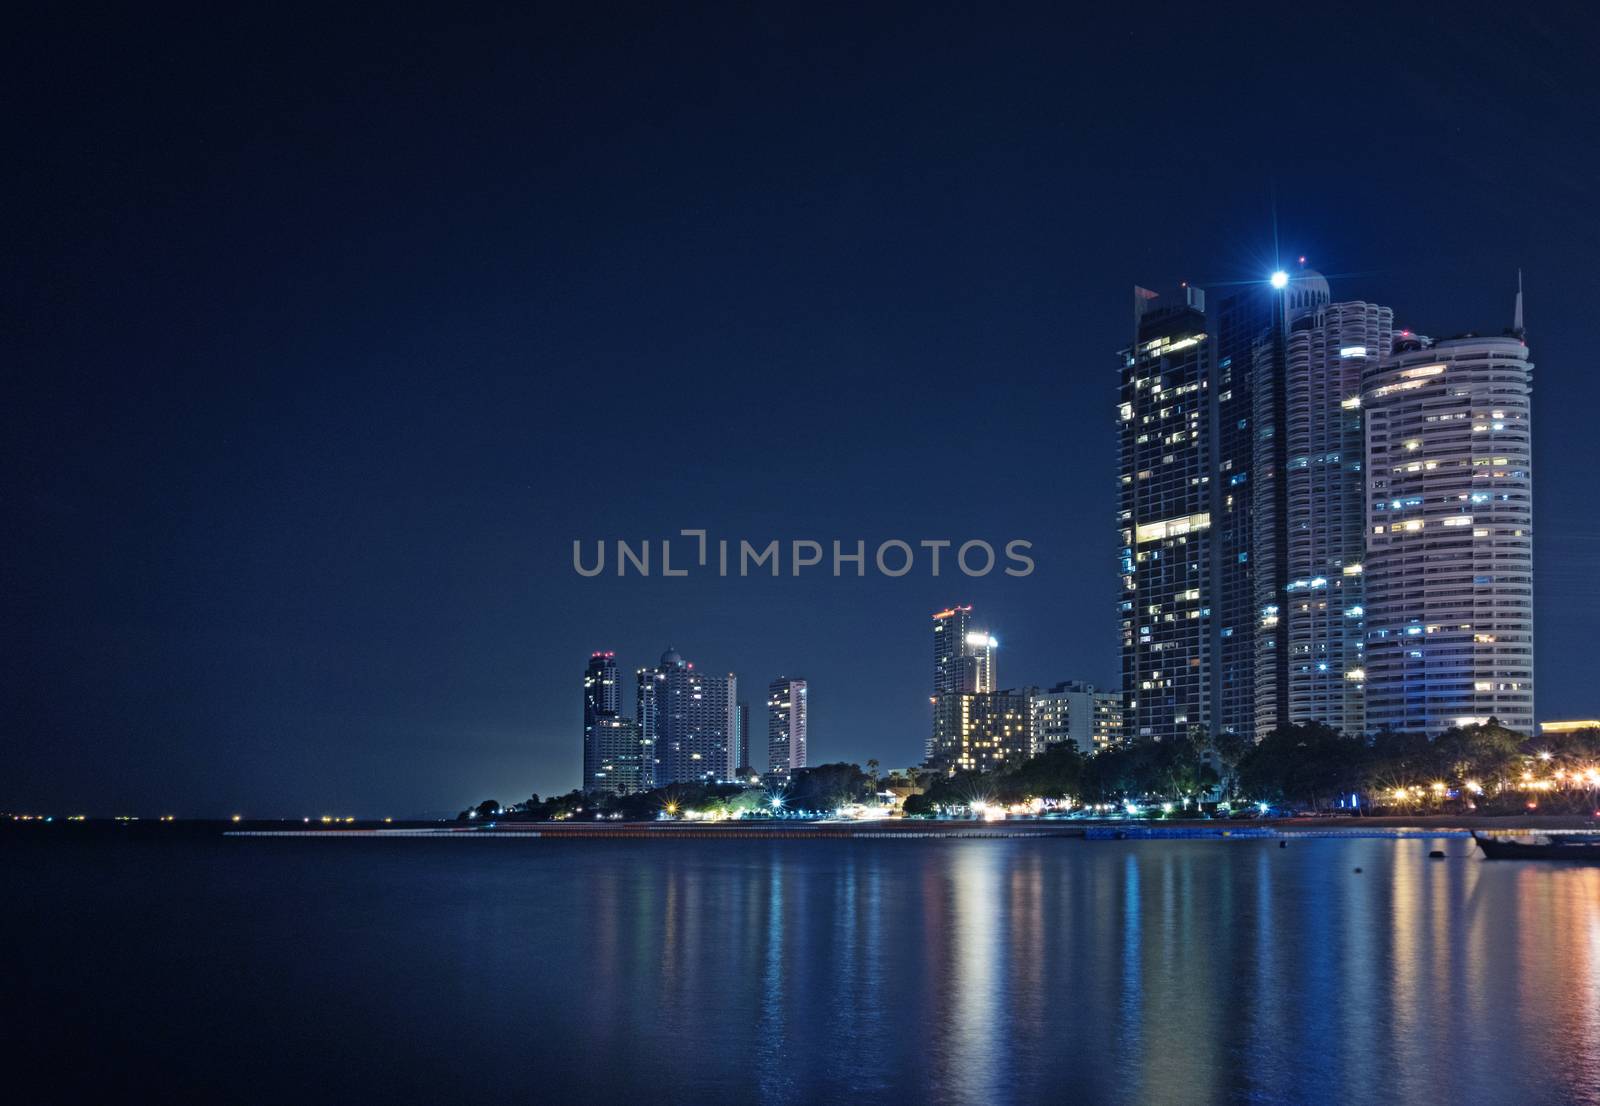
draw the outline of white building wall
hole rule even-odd
[[[1453,725],[1496,718],[1509,727],[1531,734],[1534,720],[1534,673],[1532,563],[1531,364],[1524,340],[1512,336],[1452,339],[1390,357],[1363,382],[1367,472],[1366,641],[1366,721],[1369,729],[1419,730],[1433,736]]]

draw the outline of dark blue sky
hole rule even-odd
[[[1333,276],[1334,296],[1393,304],[1398,324],[1436,335],[1508,325],[1517,267],[1525,268],[1535,393],[1539,709],[1543,717],[1593,716],[1600,532],[1594,509],[1600,150],[1593,141],[1600,33],[1581,7],[1269,8],[1245,17],[1202,7],[918,6],[510,7],[501,17],[338,15],[327,10],[38,12],[10,41],[5,273],[2,808],[399,815],[578,784],[581,673],[590,650],[614,648],[629,671],[673,645],[703,667],[740,673],[762,735],[759,685],[782,672],[812,680],[812,758],[914,762],[926,731],[930,612],[972,601],[1000,639],[1003,685],[1115,677],[1114,353],[1130,327],[1129,286],[1258,279],[1273,262],[1273,190],[1283,247]],[[1039,567],[1031,578],[579,580],[569,566],[573,538],[659,537],[696,525],[735,539],[1030,538]]]

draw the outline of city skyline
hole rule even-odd
[[[1216,316],[1207,316],[1206,290],[1184,281],[1169,301],[1147,288],[1134,288],[1134,342],[1122,351],[1117,398],[1122,680],[1118,701],[1084,681],[1001,689],[993,622],[959,602],[932,613],[931,719],[921,764],[955,773],[1009,768],[1064,740],[1090,756],[1119,741],[1206,736],[1207,742],[1253,743],[1285,724],[1317,723],[1362,738],[1387,728],[1435,736],[1452,727],[1492,721],[1534,734],[1531,377],[1520,271],[1510,325],[1497,337],[1433,338],[1394,326],[1394,309],[1359,300],[1335,300],[1328,280],[1301,257],[1296,271],[1278,270],[1229,294]],[[806,763],[807,683],[782,677],[769,683],[768,778],[781,781]],[[596,699],[611,653],[595,653],[584,679],[584,790],[616,790],[590,773]],[[715,779],[733,782],[755,769],[743,749]],[[736,744],[748,742],[748,722],[733,720]]]
[[[1125,724],[1129,738],[1171,739],[1194,731],[1232,742],[1257,742],[1281,725],[1314,722],[1361,737],[1386,728],[1436,737],[1447,728],[1495,719],[1524,733],[1534,733],[1531,360],[1525,336],[1522,276],[1498,337],[1474,333],[1438,340],[1394,325],[1395,310],[1359,299],[1336,301],[1326,277],[1300,262],[1231,292],[1217,316],[1208,315],[1205,290],[1185,282],[1170,297],[1136,286],[1134,343],[1120,352],[1119,427],[1121,619]]]
[[[73,1101],[128,1086],[161,1100],[345,1102],[527,1096],[554,1102],[1079,1102],[1297,1105],[1327,1098],[1600,1106],[1600,708],[1591,641],[1600,622],[1596,308],[1600,19],[1580,5],[1359,5],[1355,7],[869,4],[320,6],[312,20],[274,6],[24,6],[12,21],[0,449],[0,869],[21,1084]]]
[[[1536,369],[1538,711],[1550,717],[1592,716],[1585,643],[1600,619],[1599,536],[1587,499],[1600,380],[1586,368],[1597,248],[1586,115],[1593,28],[1569,20],[1477,6],[1454,21],[1396,11],[1306,34],[1302,14],[1270,9],[1160,37],[1133,11],[982,22],[942,11],[692,13],[637,41],[537,12],[420,37],[412,26],[333,13],[311,38],[246,11],[219,13],[227,49],[163,13],[39,14],[24,74],[49,110],[23,127],[10,274],[16,395],[6,411],[5,566],[5,732],[15,735],[0,803],[58,808],[444,812],[468,796],[568,789],[577,781],[575,670],[602,645],[638,666],[674,642],[706,666],[756,680],[802,672],[817,691],[810,758],[915,763],[926,745],[927,614],[959,601],[995,620],[1005,687],[1119,683],[1109,522],[1116,514],[1112,353],[1132,336],[1127,287],[1202,286],[1216,306],[1304,255],[1343,301],[1392,307],[1397,325],[1435,336],[1503,328],[1521,268]],[[1028,578],[578,578],[571,542],[657,539],[691,529],[755,539],[1029,538],[1037,568]],[[1299,140],[1315,113],[1363,122],[1328,143]],[[67,67],[83,41],[124,43],[94,68]],[[1397,64],[1372,38],[1420,45]]]

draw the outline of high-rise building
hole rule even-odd
[[[1365,487],[1361,381],[1392,343],[1393,309],[1364,302],[1327,303],[1324,292],[1320,304],[1291,310],[1288,337],[1284,435],[1287,460],[1282,473],[1286,511],[1285,526],[1275,538],[1283,543],[1287,576],[1277,581],[1276,612],[1262,611],[1262,621],[1276,616],[1275,641],[1284,654],[1285,692],[1271,700],[1273,707],[1286,700],[1288,723],[1320,722],[1351,735],[1365,734]],[[1258,711],[1258,734],[1279,723]]]
[[[928,759],[932,759],[935,749],[948,745],[949,735],[941,729],[941,721],[948,721],[952,714],[940,708],[940,698],[948,694],[991,692],[995,690],[997,641],[989,631],[975,627],[971,620],[972,607],[968,605],[949,608],[933,614],[934,648],[934,672],[933,685],[934,723],[925,752]]]
[[[1281,378],[1284,355],[1283,307],[1287,296],[1268,281],[1241,284],[1221,300],[1215,319],[1213,379],[1208,394],[1212,462],[1210,567],[1212,582],[1203,606],[1209,609],[1209,649],[1213,659],[1207,681],[1211,731],[1253,736],[1258,695],[1256,668],[1257,597],[1254,575],[1273,559],[1256,547],[1261,521],[1279,517],[1275,481],[1282,441],[1276,436],[1282,397],[1270,385]]]
[[[1080,682],[1063,682],[1043,691],[1034,688],[1030,694],[1032,755],[1039,755],[1053,745],[1070,741],[1082,754],[1091,755],[1119,743],[1122,730],[1122,696],[1115,692],[1098,691],[1092,684]]]
[[[929,763],[951,773],[958,771],[985,771],[1027,760],[1035,751],[1030,689],[1007,689],[1000,691],[970,692],[953,691],[937,696],[935,705],[937,744],[928,757]]]
[[[1313,270],[1303,268],[1277,286],[1255,287],[1232,298],[1258,304],[1250,313],[1259,322],[1261,298],[1271,297],[1270,322],[1253,343],[1252,400],[1253,460],[1247,472],[1227,478],[1246,487],[1251,502],[1252,539],[1247,552],[1252,578],[1250,619],[1233,628],[1234,638],[1253,633],[1252,715],[1249,727],[1234,730],[1261,737],[1281,723],[1321,722],[1351,734],[1363,733],[1364,607],[1361,595],[1365,529],[1360,381],[1364,372],[1389,348],[1393,310],[1364,302],[1332,303],[1328,281]]]
[[[660,726],[660,707],[665,677],[659,668],[641,668],[636,671],[636,710],[641,750],[641,780],[646,789],[657,787],[661,773],[657,736]]]
[[[710,675],[699,672],[676,651],[668,649],[657,668],[638,670],[638,705],[641,746],[653,755],[652,784],[655,788],[673,783],[731,780],[737,775],[735,732],[737,703],[737,679],[735,675]]]
[[[947,691],[991,691],[995,689],[995,650],[997,643],[990,633],[973,625],[971,617],[972,606],[952,607],[934,614],[934,696]]]
[[[769,683],[768,695],[768,774],[787,777],[795,770],[808,766],[808,689],[806,680],[781,677]]]
[[[730,672],[720,676],[707,676],[705,684],[709,724],[721,729],[724,752],[724,760],[716,778],[726,781],[735,781],[738,777],[738,747],[735,736],[738,725],[738,682],[736,674]]]
[[[638,723],[634,719],[611,716],[603,716],[595,722],[595,742],[597,749],[598,763],[592,776],[586,776],[587,790],[615,794],[630,794],[650,789],[644,778],[644,760]]]
[[[1211,360],[1202,290],[1185,286],[1181,303],[1152,309],[1153,292],[1135,289],[1135,342],[1122,353],[1118,416],[1120,467],[1119,511],[1123,690],[1127,724],[1132,735],[1162,739],[1186,734],[1196,727],[1210,729],[1213,717],[1213,631],[1211,601],[1216,570],[1211,543],[1216,504]]]
[[[742,780],[756,774],[751,756],[752,746],[749,718],[749,707],[746,701],[738,700],[735,713],[736,753],[736,777]]]
[[[1519,289],[1514,327],[1501,337],[1466,336],[1437,342],[1404,332],[1395,338],[1393,353],[1366,371],[1360,398],[1366,422],[1367,550],[1364,563],[1366,639],[1366,727],[1437,734],[1448,727],[1495,718],[1510,728],[1531,734],[1534,721],[1534,665],[1532,567],[1531,363],[1522,327]]]
[[[614,652],[598,651],[593,653],[584,675],[583,788],[587,791],[611,790],[602,769],[604,759],[600,730],[601,722],[618,719],[620,708],[620,685]]]

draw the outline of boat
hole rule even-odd
[[[1488,859],[1563,860],[1600,863],[1600,835],[1585,833],[1562,834],[1552,833],[1534,835],[1528,840],[1520,840],[1507,836],[1481,835],[1474,830],[1472,837]]]

